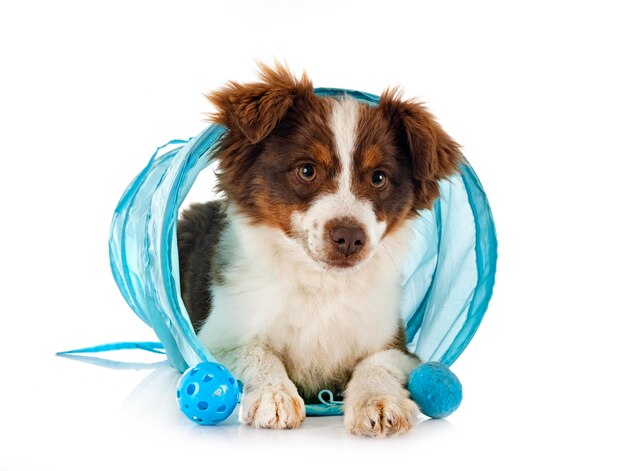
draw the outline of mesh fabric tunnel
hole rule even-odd
[[[422,211],[412,226],[414,236],[409,255],[399,268],[403,283],[401,315],[405,323],[409,350],[417,354],[425,361],[439,361],[449,366],[458,358],[472,338],[483,317],[492,293],[495,278],[497,247],[494,225],[486,196],[478,179],[470,165],[466,162],[459,173],[440,183],[441,196],[430,211]],[[178,210],[199,173],[210,164],[216,144],[226,129],[213,125],[189,141],[172,141],[167,144],[180,146],[164,153],[158,148],[146,167],[133,181],[123,195],[114,213],[109,244],[111,266],[116,282],[129,305],[138,316],[153,329],[165,348],[170,364],[180,372],[203,361],[216,361],[195,334],[181,298],[176,233]],[[350,95],[375,107],[379,98],[366,93],[339,89],[315,89],[317,95],[332,96]],[[307,406],[307,412],[313,414],[336,413],[337,409],[330,403],[325,407]]]

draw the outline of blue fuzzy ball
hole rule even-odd
[[[216,363],[208,362],[203,362],[187,370],[179,379],[176,391],[178,403],[181,410],[191,421],[203,425],[214,425],[228,418],[238,403],[239,395],[239,386],[237,381],[225,367]]]
[[[462,386],[458,378],[450,370],[446,365],[436,362],[429,362],[422,364],[413,370],[409,376],[408,381],[408,389],[412,398],[418,405],[422,413],[432,418],[443,418],[448,416],[454,412],[460,405],[462,398]]]

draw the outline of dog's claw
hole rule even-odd
[[[295,387],[288,385],[268,385],[257,388],[252,388],[243,395],[241,419],[245,423],[257,428],[288,429],[299,427],[305,418],[305,403],[295,390]]]
[[[411,429],[417,415],[418,409],[416,404],[408,398],[385,395],[372,398],[353,404],[346,404],[345,427],[353,434],[380,438],[405,432]]]

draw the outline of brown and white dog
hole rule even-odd
[[[406,389],[407,375],[420,361],[407,351],[403,326],[399,316],[400,276],[398,266],[407,254],[411,223],[421,209],[430,208],[438,194],[438,181],[456,172],[461,156],[458,146],[419,102],[401,99],[396,89],[384,91],[377,106],[369,106],[347,96],[338,98],[316,96],[306,74],[300,80],[279,64],[274,69],[261,65],[260,82],[247,84],[231,83],[207,97],[217,107],[211,121],[228,127],[216,150],[219,186],[226,199],[192,206],[182,214],[178,228],[182,296],[200,340],[245,384],[240,420],[259,428],[297,428],[305,418],[304,400],[314,401],[319,390],[329,389],[344,397],[345,427],[358,435],[387,436],[410,429],[418,412]]]

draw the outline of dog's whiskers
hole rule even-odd
[[[400,275],[400,273],[396,264],[391,254],[385,244],[384,241],[381,241],[381,244],[383,248],[384,248],[388,255],[398,275]]]

